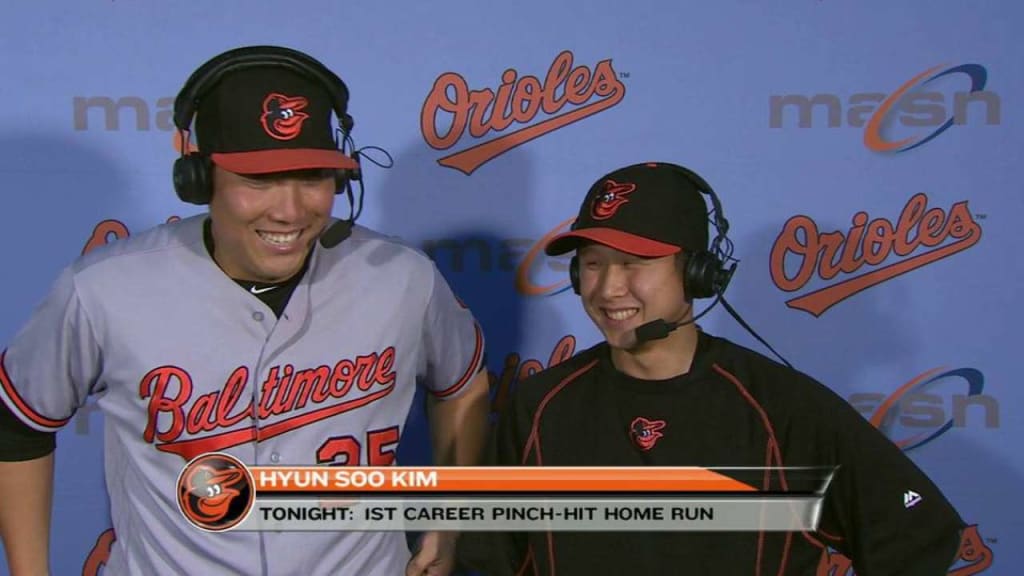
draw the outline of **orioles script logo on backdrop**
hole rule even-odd
[[[789,218],[775,242],[770,255],[770,270],[773,281],[779,289],[789,292],[799,291],[816,275],[823,280],[831,281],[841,273],[854,274],[868,267],[879,266],[894,254],[903,259],[839,281],[787,301],[789,307],[805,311],[817,317],[836,304],[864,290],[972,247],[981,239],[981,227],[974,219],[965,201],[955,203],[947,213],[941,207],[928,208],[928,196],[919,192],[908,201],[895,224],[883,217],[870,220],[867,212],[857,212],[852,219],[852,226],[845,234],[841,231],[823,232],[811,217],[800,215]],[[787,258],[793,258],[797,264],[793,275],[787,274]]]
[[[491,413],[495,417],[502,412],[512,391],[517,387],[519,382],[545,369],[556,365],[572,357],[576,348],[576,339],[574,335],[568,334],[560,338],[551,351],[546,365],[538,359],[522,359],[518,353],[510,353],[505,357],[500,374],[492,371],[488,372],[492,396]]]
[[[177,366],[165,365],[149,371],[140,381],[139,394],[141,399],[148,400],[148,421],[143,436],[146,442],[155,444],[158,450],[181,455],[186,462],[203,453],[214,452],[251,441],[262,441],[365,406],[386,397],[394,390],[396,378],[393,368],[395,349],[387,346],[383,351],[340,360],[331,368],[325,365],[314,368],[297,369],[290,364],[272,366],[260,387],[260,401],[254,405],[245,400],[239,404],[249,378],[249,369],[243,366],[235,368],[221,389],[205,393],[193,398],[193,379],[187,371]],[[254,426],[228,430],[241,422],[249,420],[263,421],[282,414],[288,417],[260,427],[258,437]],[[304,412],[309,403],[318,407]],[[189,434],[187,439],[181,438],[183,432]]]
[[[421,111],[421,131],[426,143],[438,150],[448,150],[461,141],[468,127],[470,137],[481,138],[492,132],[502,132],[514,124],[530,125],[441,158],[439,164],[459,170],[468,175],[485,163],[515,147],[615,106],[625,96],[625,89],[608,59],[598,62],[593,71],[585,66],[573,66],[574,57],[572,51],[563,51],[554,59],[543,81],[532,75],[522,75],[512,67],[504,71],[496,93],[488,88],[471,91],[464,77],[454,72],[446,72],[436,79]],[[532,124],[540,112],[551,117]]]

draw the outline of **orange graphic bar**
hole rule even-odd
[[[757,490],[749,485],[714,471],[702,468],[669,468],[647,467],[625,468],[571,467],[350,467],[253,467],[249,469],[256,492],[268,493],[277,492],[392,492],[415,493],[470,492],[752,492]]]

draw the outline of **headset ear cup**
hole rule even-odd
[[[335,185],[336,193],[339,194],[345,192],[349,183],[361,180],[361,172],[359,168],[359,163],[358,154],[354,154],[350,157],[356,162],[357,167],[353,169],[339,169],[335,171]]]
[[[685,291],[688,298],[706,298],[715,295],[715,271],[719,267],[718,259],[708,251],[698,251],[693,253],[688,257],[684,279],[685,285]]]
[[[578,256],[573,256],[570,262],[569,271],[571,287],[576,295],[580,294],[579,264]]]
[[[184,202],[199,205],[208,204],[212,195],[211,168],[211,163],[208,157],[195,153],[191,153],[180,157],[176,160],[173,169],[174,186],[179,198]]]
[[[340,194],[347,191],[348,185],[352,182],[361,181],[361,171],[357,168],[355,169],[339,169],[335,171],[335,185],[336,193]]]
[[[347,112],[349,96],[347,87],[340,77],[313,58],[295,50],[273,46],[249,46],[228,51],[206,62],[190,76],[174,100],[173,121],[178,130],[188,133],[204,97],[216,87],[222,78],[239,70],[264,67],[282,67],[293,72],[304,75],[321,84],[328,91],[343,137],[340,144],[343,151],[345,141],[352,142],[348,137],[354,126],[354,120]],[[174,187],[181,201],[193,204],[208,204],[212,197],[212,164],[208,158],[186,154],[176,160],[173,170]],[[337,191],[346,190],[345,180],[361,180],[360,171],[347,169],[344,179],[337,180]],[[353,153],[353,158],[358,165],[358,153]]]
[[[172,170],[173,185],[177,195],[183,202],[188,202],[187,197],[189,197],[188,190],[190,186],[190,180],[188,174],[187,162],[184,155],[175,160]]]

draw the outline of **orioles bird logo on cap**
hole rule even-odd
[[[604,189],[594,199],[591,212],[592,217],[596,220],[604,220],[612,217],[622,205],[628,202],[627,196],[636,189],[636,185],[631,183],[626,183],[620,184],[610,179],[604,182]]]
[[[268,135],[278,140],[290,140],[295,138],[299,135],[303,122],[310,116],[306,113],[301,111],[307,107],[309,101],[304,97],[291,97],[277,93],[271,93],[264,99],[261,120],[262,126]]]

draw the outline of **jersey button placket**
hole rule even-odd
[[[259,407],[262,399],[260,395],[261,387],[256,384],[253,388],[253,394],[252,399],[253,405],[252,418],[255,435],[254,449],[255,451],[255,460],[257,463],[264,462],[267,457],[261,449],[261,421],[259,417]],[[266,345],[273,327],[264,325],[264,329],[266,333],[261,346],[262,349],[255,365],[255,373],[260,374],[263,370],[265,361],[264,356],[266,352]],[[261,310],[253,310],[250,315],[252,320],[262,325],[267,316]],[[268,459],[273,463],[279,462],[280,458],[279,453],[273,452]]]

